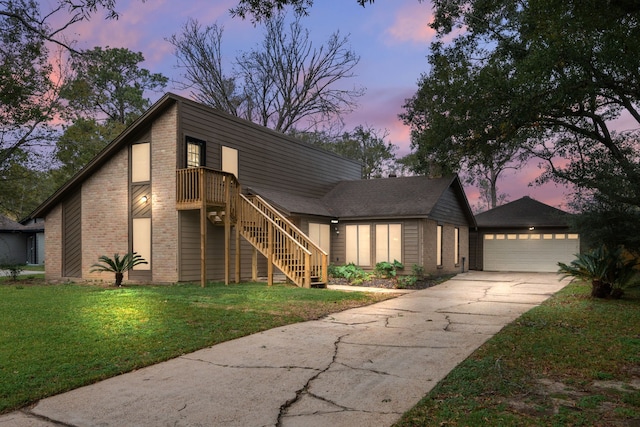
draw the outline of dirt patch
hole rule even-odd
[[[630,382],[614,381],[596,381],[583,387],[579,390],[561,382],[548,379],[538,379],[528,393],[511,398],[505,401],[513,411],[532,416],[547,416],[556,415],[563,411],[580,411],[590,408],[595,410],[602,414],[602,425],[640,426],[640,419],[627,419],[626,423],[621,424],[608,417],[615,406],[615,402],[622,395],[633,392],[640,387],[640,379],[634,377]]]

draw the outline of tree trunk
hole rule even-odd
[[[610,284],[599,280],[592,280],[592,287],[591,296],[597,298],[608,298],[611,294],[612,288]]]
[[[119,272],[118,272],[116,273],[115,274],[115,286],[117,287],[121,287],[122,285],[123,277],[123,273]]]

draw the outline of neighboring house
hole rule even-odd
[[[128,273],[128,280],[159,283],[189,281],[254,279],[265,274],[270,282],[278,269],[299,286],[324,286],[329,261],[340,264],[352,261],[370,269],[377,260],[397,258],[408,266],[415,263],[434,273],[460,271],[468,254],[467,237],[473,218],[458,179],[396,178],[361,181],[361,164],[173,94],[167,94],[111,143],[84,168],[31,214],[33,218],[46,218],[46,279],[99,279],[104,277],[89,271],[99,256],[136,251],[148,261]]]
[[[36,222],[24,225],[14,221],[4,216],[0,215],[0,264],[41,264],[44,260],[44,224],[41,222]]]
[[[558,262],[570,263],[580,251],[580,236],[571,230],[569,220],[571,214],[542,203],[528,197],[523,198],[476,215],[477,231],[470,232],[470,243],[471,269],[491,271],[544,272],[558,272]]]

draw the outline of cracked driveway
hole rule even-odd
[[[94,426],[388,426],[395,422],[427,393],[453,368],[505,325],[546,299],[570,281],[552,273],[507,273],[467,272],[433,288],[413,292],[373,305],[334,314],[320,320],[281,327],[225,343],[43,400],[32,407],[0,416],[0,427]]]

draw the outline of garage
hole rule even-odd
[[[470,269],[493,271],[536,272],[558,272],[558,262],[570,263],[580,251],[580,237],[571,228],[571,214],[528,197],[517,200],[479,214],[475,216],[477,228],[474,232],[470,232]]]
[[[486,233],[483,237],[484,270],[491,271],[538,272],[556,272],[558,268],[557,262],[570,263],[579,251],[579,235],[572,233]]]

